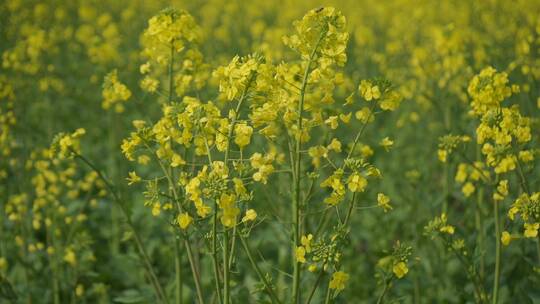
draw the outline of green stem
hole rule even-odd
[[[176,276],[175,293],[175,302],[178,304],[183,302],[182,297],[182,287],[181,264],[181,257],[179,238],[176,234],[175,237],[175,272]],[[168,94],[168,102],[169,106],[172,103],[174,87],[173,75],[174,55],[174,46],[171,42],[170,53],[170,60],[168,68],[169,91]],[[173,182],[174,178],[174,173],[171,168],[168,168],[167,172],[169,188],[169,195],[173,194],[177,205],[177,212],[181,212],[180,205],[178,202],[178,198],[175,191],[175,186]],[[172,138],[170,142],[172,148]]]
[[[248,91],[251,84],[255,77],[255,72],[252,72],[246,84],[241,96],[238,101],[232,121],[230,127],[228,131],[227,142],[227,146],[225,150],[224,159],[224,163],[227,167],[228,165],[230,150],[231,140],[233,135],[234,129],[238,120],[241,108],[248,95]],[[229,272],[230,268],[229,257],[229,237],[228,232],[225,226],[223,234],[224,235],[223,246],[223,285],[224,292],[223,299],[223,303],[228,304],[230,303],[230,276]],[[217,209],[214,210],[217,212]]]
[[[482,282],[485,274],[485,242],[484,227],[482,215],[483,194],[484,190],[481,185],[477,194],[477,204],[475,210],[475,219],[478,232],[478,240],[480,251],[480,271],[479,275]]]
[[[320,219],[314,234],[313,235],[315,239],[323,229],[323,228],[325,225],[330,208],[325,208],[327,209],[324,209],[323,213]]]
[[[524,192],[528,195],[530,194],[527,178],[525,177],[523,169],[521,165],[521,163],[518,158],[517,163],[517,170],[520,180],[520,185],[523,191]]]
[[[501,243],[500,238],[501,234],[500,229],[499,200],[494,200],[494,209],[495,231],[495,238],[496,242],[495,253],[495,270],[493,286],[492,301],[493,304],[497,304],[498,302],[500,275],[501,251]]]
[[[373,112],[377,103],[374,100],[371,106],[370,105],[370,109],[369,115],[363,124],[361,128],[357,134],[356,135],[350,150],[349,151],[346,160],[350,159],[355,150],[358,143],[370,120],[372,116],[374,116]],[[341,167],[343,168],[345,164]]]
[[[522,189],[522,191],[526,193],[528,195],[530,195],[530,191],[528,186],[528,182],[523,170],[521,163],[518,158],[517,162],[518,174],[518,175],[520,179],[520,185]],[[537,248],[538,260],[540,264],[540,234],[537,238]],[[515,154],[518,154],[516,150],[514,148]]]
[[[478,244],[480,251],[480,268],[479,273],[480,281],[484,283],[485,271],[485,238],[484,223],[482,214],[482,210],[484,193],[484,186],[480,184],[477,194],[477,202],[475,210],[476,223],[478,232]],[[477,161],[481,161],[481,150],[479,144],[476,147],[476,157]]]
[[[344,226],[346,226],[349,222],[352,212],[355,206],[356,200],[356,196],[357,192],[354,192],[352,198],[350,202],[348,211],[345,219],[343,223]]]
[[[538,262],[540,265],[540,234],[537,238],[536,243],[538,258]]]
[[[330,284],[329,284],[326,291],[325,301],[324,304],[329,304],[331,299],[331,295],[332,291],[330,287]]]
[[[473,264],[469,263],[462,255],[462,254],[455,249],[452,245],[451,242],[445,239],[445,247],[450,248],[452,252],[458,259],[460,263],[461,263],[467,274],[473,284],[475,291],[477,303],[483,303],[484,295],[481,278],[477,275]]]
[[[223,303],[225,304],[229,304],[230,302],[230,282],[229,265],[228,261],[229,257],[229,235],[228,230],[224,227],[225,228],[223,232],[223,270],[224,286]]]
[[[444,163],[443,170],[443,179],[444,177],[443,184],[443,193],[444,197],[442,209],[442,213],[447,213],[448,208],[449,192],[450,188],[449,175],[449,166],[448,161]]]
[[[199,302],[203,303],[202,297],[202,293],[200,290],[200,275],[195,264],[192,253],[191,245],[189,241],[189,237],[183,234],[184,242],[187,252],[191,255],[187,257],[189,262],[192,270],[192,275],[195,282],[196,287],[199,298]],[[145,143],[144,143],[146,147],[156,159],[165,176],[168,181],[169,185],[173,185],[171,188],[173,194],[173,198],[176,204],[179,211],[183,211],[182,205],[179,202],[179,197],[173,182],[173,180],[168,171],[165,167],[161,160],[157,157],[155,152],[146,141]]]
[[[181,264],[181,256],[179,236],[175,236],[175,268],[176,278],[175,303],[178,304],[182,304],[183,302],[182,285]]]
[[[120,244],[119,234],[120,229],[118,212],[117,208],[112,207],[110,212],[111,222],[111,256],[117,256],[119,252]],[[118,146],[116,139],[117,137],[116,135],[118,128],[113,127],[112,132],[109,132],[109,139],[108,143],[109,145],[109,164],[108,164],[111,169],[111,178],[113,181],[117,181],[116,156],[116,150]],[[117,124],[117,120],[114,116],[114,111],[110,111],[108,116],[110,125],[113,126]]]
[[[317,288],[325,274],[324,269],[326,263],[324,263],[314,284],[305,303],[305,304],[309,304],[311,301],[314,295]]]
[[[229,262],[228,260],[229,265],[229,269],[233,267],[232,266],[234,260],[234,256],[236,248],[236,244],[237,226],[239,225],[235,225],[233,228],[232,233],[231,250],[230,248]]]
[[[303,118],[305,95],[312,64],[317,50],[326,32],[322,31],[317,42],[308,59],[302,82],[297,113],[298,118],[297,121],[297,134],[295,150],[295,164],[294,175],[295,179],[294,184],[294,198],[292,206],[293,240],[292,252],[293,264],[293,278],[292,299],[292,303],[298,303],[300,298],[299,286],[300,284],[300,263],[296,261],[294,253],[300,241],[300,194],[301,176],[302,140]]]
[[[184,243],[188,254],[188,258],[193,275],[195,283],[197,296],[199,304],[203,304],[204,302],[201,289],[200,282],[200,276],[195,264],[191,247],[187,238],[184,238]]]
[[[258,265],[254,259],[248,244],[243,236],[239,235],[238,238],[239,238],[244,249],[252,266],[260,280],[262,281],[268,294],[271,298],[272,299],[272,303],[276,303],[281,304],[281,303],[267,279],[263,274],[260,269]]]
[[[174,46],[171,42],[170,55],[170,60],[168,68],[168,80],[169,84],[168,101],[169,105],[172,101],[174,87],[173,74],[174,54]]]
[[[72,153],[92,169],[104,183],[107,188],[113,197],[113,201],[118,205],[133,235],[135,243],[145,265],[146,269],[154,287],[157,298],[163,302],[168,303],[168,300],[158,280],[149,257],[140,236],[133,223],[124,203],[120,198],[114,187],[98,168],[95,165],[82,155],[73,150]]]
[[[176,276],[175,297],[175,302],[178,304],[182,302],[182,293],[181,270],[181,257],[179,240],[177,235],[175,235],[175,272]],[[174,47],[171,43],[170,62],[169,61],[168,75],[169,85],[168,100],[168,104],[172,104],[173,92],[174,88],[173,75],[174,53]],[[175,185],[171,182],[174,180],[174,172],[169,167],[168,174],[172,177],[168,179],[169,185],[169,196],[173,192],[172,194],[176,196],[173,191],[175,189]],[[170,141],[172,147],[172,138]],[[175,197],[175,201],[177,201],[177,197]],[[178,212],[182,211],[179,208]]]
[[[215,201],[214,206],[214,213],[212,219],[212,255],[215,285],[216,290],[216,294],[220,303],[222,303],[221,289],[220,285],[221,285],[220,281],[218,260],[217,253],[217,204]]]
[[[383,290],[378,299],[376,303],[379,304],[383,303],[384,298],[388,292],[390,286],[392,281],[392,279],[390,279],[385,281],[385,285]]]
[[[414,303],[417,304],[421,303],[420,289],[419,278],[418,280],[418,275],[415,275],[414,282]]]
[[[49,263],[51,267],[51,271],[53,288],[53,304],[60,304],[60,290],[58,276],[58,265],[56,255],[48,255]],[[46,235],[47,241],[49,246],[56,248],[54,243],[54,233],[51,233],[51,231],[54,231],[56,225],[55,224],[54,217],[50,217],[53,219],[51,227],[46,229]]]

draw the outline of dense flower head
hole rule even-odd
[[[242,94],[246,94],[245,90],[250,86],[252,81],[254,81],[254,77],[261,61],[261,58],[256,55],[244,57],[235,56],[227,66],[221,66],[213,72],[213,76],[219,81],[219,89],[225,99],[231,101],[241,96]]]
[[[471,105],[474,114],[479,117],[480,121],[476,129],[476,141],[481,147],[481,151],[485,158],[485,163],[492,168],[496,174],[502,174],[513,171],[519,166],[518,162],[530,162],[535,158],[526,146],[532,139],[531,128],[531,119],[522,115],[518,105],[503,107],[502,102],[514,93],[519,91],[519,87],[509,85],[508,75],[504,73],[499,73],[494,69],[489,67],[484,69],[469,82],[469,94],[472,98]]]
[[[80,128],[70,134],[60,133],[55,137],[51,146],[50,153],[51,158],[59,157],[60,158],[64,158],[71,157],[75,154],[80,154],[80,138],[86,133],[86,129]]]
[[[486,157],[486,163],[495,169],[496,173],[503,173],[514,170],[516,166],[517,157],[515,147],[528,143],[532,138],[531,134],[530,119],[521,115],[517,107],[503,108],[486,112],[476,130],[477,140],[478,144],[482,144],[482,152]],[[525,157],[525,154],[520,154]]]
[[[148,26],[143,35],[143,43],[145,46],[144,54],[160,63],[168,62],[170,53],[172,48],[176,52],[180,52],[185,48],[187,43],[193,43],[200,39],[200,30],[193,17],[186,11],[168,8],[153,16],[148,22]]]
[[[512,95],[512,89],[508,84],[509,82],[507,73],[503,72],[499,72],[490,66],[481,71],[478,75],[474,76],[470,82],[468,88],[468,92],[472,99],[471,105],[475,114],[482,114],[491,109],[500,107],[502,101]]]
[[[343,66],[347,59],[346,52],[347,43],[349,36],[346,30],[346,21],[342,13],[331,7],[324,7],[309,11],[302,19],[294,22],[296,33],[290,36],[283,37],[284,43],[301,54],[302,57],[306,59],[310,57],[314,49],[322,61],[327,61]]]
[[[518,216],[523,223],[524,227],[524,236],[529,238],[533,238],[537,236],[540,225],[540,192],[535,192],[530,195],[523,193],[517,198],[515,200],[508,211],[508,218],[513,221],[517,220]]]
[[[141,55],[144,61],[139,68],[139,72],[143,77],[140,81],[140,85],[143,90],[150,93],[155,93],[161,90],[171,90],[170,97],[175,93],[180,96],[187,92],[200,89],[203,87],[209,75],[208,68],[198,47],[202,32],[192,16],[185,11],[168,8],[149,19],[148,25],[141,38],[143,48]]]
[[[481,122],[477,128],[476,132],[477,136],[477,141],[480,145],[487,141],[491,141],[500,146],[505,146],[513,143],[521,144],[529,142],[532,138],[530,124],[530,119],[521,115],[518,107],[514,106],[509,108],[501,108],[488,111],[482,117]]]
[[[122,103],[128,100],[131,96],[131,92],[125,84],[121,83],[118,79],[118,74],[117,70],[113,70],[113,71],[107,74],[104,79],[102,94],[103,99],[102,103],[102,107],[106,110],[114,106],[116,112],[120,113],[124,111]]]

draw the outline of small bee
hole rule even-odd
[[[321,7],[316,9],[315,10],[316,14],[317,13],[321,12],[324,8],[325,7]]]

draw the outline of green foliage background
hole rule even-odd
[[[401,107],[369,126],[361,142],[376,150],[372,160],[385,177],[360,197],[360,206],[376,206],[376,192],[384,192],[392,198],[393,211],[384,214],[379,208],[358,209],[351,225],[350,244],[343,257],[343,267],[351,275],[347,287],[336,299],[335,303],[374,303],[381,291],[377,266],[378,260],[388,255],[397,239],[414,249],[407,276],[393,283],[386,302],[407,303],[474,303],[473,288],[461,264],[441,243],[423,235],[424,225],[444,211],[470,250],[468,258],[480,269],[488,292],[492,288],[495,240],[492,207],[488,194],[465,197],[454,177],[458,160],[442,163],[437,160],[439,137],[446,134],[474,134],[477,122],[469,116],[467,89],[470,79],[484,67],[491,66],[508,73],[511,82],[521,86],[521,92],[510,99],[537,127],[540,69],[540,1],[444,1],[396,0],[328,1],[324,2],[276,0],[268,1],[59,1],[5,0],[0,5],[0,52],[3,56],[0,71],[0,171],[0,206],[4,207],[14,195],[27,193],[31,210],[33,186],[30,182],[34,172],[25,168],[32,152],[48,147],[56,133],[85,128],[87,133],[82,141],[83,154],[94,161],[118,187],[133,214],[133,222],[140,232],[162,283],[172,299],[174,292],[174,241],[167,232],[169,225],[166,220],[156,220],[143,204],[143,186],[128,187],[124,177],[134,168],[120,153],[121,140],[130,135],[133,119],[156,120],[162,115],[158,97],[139,90],[140,38],[149,18],[167,6],[186,9],[202,27],[203,37],[200,48],[205,60],[212,68],[227,64],[233,56],[259,52],[274,64],[297,56],[282,43],[282,37],[292,31],[292,22],[317,5],[334,6],[346,15],[349,31],[348,60],[344,68],[352,87],[364,78],[385,77],[395,84],[404,97]],[[72,229],[78,243],[96,258],[81,265],[76,274],[66,266],[60,275],[61,303],[153,303],[153,294],[124,221],[109,197],[100,197],[96,206],[89,208],[81,197],[63,204],[86,213],[88,220]],[[0,208],[0,254],[6,265],[0,267],[0,303],[16,293],[15,303],[52,303],[50,268],[45,252],[30,254],[15,243],[15,236],[22,236],[27,244],[43,241],[45,236],[31,229],[32,213],[28,212],[22,226],[9,220],[5,208]],[[263,194],[252,203],[259,215],[272,214],[276,217],[264,222],[251,234],[252,247],[267,259],[262,268],[270,272],[288,267],[289,179],[277,175],[268,182],[273,186],[258,186],[255,191]],[[535,240],[518,239],[502,251],[500,303],[540,303],[540,281]],[[233,270],[233,303],[264,303],[268,301],[260,289],[258,280],[245,262],[238,262]],[[118,69],[119,77],[134,93],[122,114],[104,110],[101,105],[102,80],[112,69]],[[185,303],[195,302],[189,267],[186,260],[182,262]],[[280,295],[287,294],[290,283],[287,275],[277,273],[273,280]],[[210,89],[199,92],[201,100],[214,100],[218,95],[217,83],[211,81]],[[538,190],[540,172],[536,166],[528,170],[530,187]],[[395,141],[392,151],[387,154],[377,143],[387,135]],[[202,275],[202,283],[208,291],[213,283],[211,275]],[[201,274],[212,274],[211,263],[202,261]],[[349,92],[340,91],[335,93],[337,102],[343,103]],[[75,296],[77,284],[84,285],[84,296]],[[474,159],[478,153],[472,146],[464,152]],[[538,147],[538,129],[533,129],[533,142]],[[313,201],[322,201],[328,193],[318,193]],[[510,203],[505,201],[500,209],[504,216]],[[506,219],[504,229],[512,229],[512,223]],[[89,170],[80,165],[81,178]],[[330,134],[320,133],[315,136],[330,139]],[[344,138],[352,138],[354,134],[337,134]],[[518,185],[516,177],[510,177],[512,183]],[[201,260],[209,253],[202,251]]]

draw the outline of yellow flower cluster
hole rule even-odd
[[[301,237],[301,246],[297,246],[296,250],[295,255],[296,260],[301,263],[306,263],[306,259],[305,255],[311,253],[312,249],[311,244],[313,237],[312,233]]]
[[[97,199],[106,196],[105,184],[98,178],[97,173],[80,174],[78,166],[73,159],[59,158],[48,149],[34,149],[24,164],[24,172],[31,176],[27,193],[9,195],[3,210],[7,219],[14,229],[21,231],[24,229],[24,233],[15,236],[15,243],[25,255],[21,258],[28,260],[39,261],[56,260],[55,271],[72,271],[68,267],[86,272],[90,268],[95,260],[91,246],[92,239],[87,223],[90,215],[89,211],[97,207]],[[65,144],[69,147],[74,146]]]
[[[338,153],[342,151],[342,146],[341,142],[337,139],[333,138],[331,142],[326,146],[319,145],[310,147],[308,150],[308,154],[312,159],[312,164],[317,168],[319,168],[321,164],[321,158],[328,158],[330,152],[334,152]]]
[[[389,255],[384,257],[379,260],[377,266],[387,272],[389,276],[393,279],[394,278],[401,279],[406,276],[409,271],[408,265],[410,257],[412,253],[412,248],[408,246],[404,246],[399,240],[394,245],[393,252]]]
[[[539,194],[535,192],[538,155],[538,85],[540,78],[540,25],[538,1],[415,1],[393,0],[369,1],[331,1],[345,13],[329,6],[311,10],[290,29],[291,20],[302,14],[311,1],[182,1],[178,4],[194,13],[169,8],[146,20],[140,19],[157,11],[160,1],[99,1],[99,5],[77,1],[5,0],[0,5],[0,179],[0,196],[6,199],[0,221],[5,236],[16,240],[3,246],[0,270],[7,293],[10,280],[18,294],[23,286],[30,300],[49,287],[50,302],[110,301],[117,291],[102,285],[88,286],[96,268],[84,269],[84,261],[90,261],[92,240],[111,236],[110,253],[155,257],[174,256],[179,265],[195,259],[189,284],[176,284],[177,292],[160,292],[160,283],[170,280],[168,272],[151,273],[156,261],[144,262],[145,276],[156,291],[154,302],[180,301],[187,286],[191,296],[204,291],[198,303],[266,301],[278,302],[320,301],[321,291],[313,290],[313,299],[306,300],[305,286],[328,289],[328,302],[354,302],[372,295],[373,286],[341,292],[348,283],[372,282],[344,272],[354,262],[350,241],[360,239],[378,251],[399,227],[385,221],[413,217],[417,222],[440,205],[440,215],[427,226],[425,233],[443,240],[446,248],[459,253],[460,259],[441,264],[427,255],[419,272],[432,268],[435,276],[460,261],[466,271],[452,276],[459,283],[468,278],[462,297],[479,302],[507,302],[522,290],[528,276],[500,267],[500,258],[529,263],[533,244],[500,254],[498,246],[523,238],[536,242],[540,229]],[[58,135],[49,151],[30,152],[60,128],[69,128],[83,122],[95,145],[88,155],[104,158],[96,165],[105,169],[104,175],[78,173],[72,157],[84,162],[80,140],[84,130]],[[380,303],[410,287],[396,279],[406,278],[411,266],[404,249],[395,249],[373,282],[386,284]],[[132,206],[135,217],[143,207],[154,222],[136,222],[137,228],[166,232],[184,248],[153,245],[168,235],[153,239],[147,253],[140,249],[151,234],[124,234],[142,244],[118,250],[122,229],[128,227]],[[100,177],[110,177],[109,189],[117,189],[128,219],[119,225],[115,208],[109,217],[88,212],[106,192]],[[372,232],[353,237],[357,212],[385,212],[410,199],[409,207],[381,220],[364,222]],[[267,259],[271,264],[289,259],[295,270],[290,277],[274,278],[280,271],[256,260],[272,245],[288,243],[288,248]],[[242,292],[234,282],[241,282],[251,260],[267,295]],[[122,153],[131,163],[123,165],[110,150],[133,116],[144,120],[133,120],[133,131],[121,144]],[[288,237],[265,240],[255,251],[250,239],[262,237],[256,230],[270,227],[292,234]],[[115,131],[100,127],[99,107],[116,111]],[[461,230],[469,238],[457,240],[457,228],[447,222],[446,213],[463,215]],[[87,108],[82,122],[70,115],[81,100],[82,91]],[[421,294],[424,302],[441,302],[440,293],[428,291]],[[436,147],[441,173],[426,157]],[[376,189],[381,172],[373,164],[384,168],[390,180]],[[206,255],[213,260],[215,282],[208,278]],[[130,191],[116,184],[123,169]],[[35,278],[40,273],[51,273],[52,285]],[[495,284],[491,298],[484,288],[493,276]],[[509,220],[499,220],[498,211],[508,208]],[[431,242],[413,241],[427,253]],[[144,187],[144,207],[135,192]],[[396,86],[376,75],[388,75]],[[474,255],[464,247],[474,242]],[[111,233],[100,228],[112,222]],[[398,148],[400,153],[378,153]],[[493,260],[498,271],[490,273]],[[290,284],[292,294],[283,297]],[[136,96],[137,104],[125,103]],[[468,143],[474,135],[477,146]]]
[[[334,206],[340,203],[345,197],[346,193],[345,182],[347,185],[347,189],[353,193],[364,192],[368,184],[368,178],[380,178],[381,176],[380,171],[373,165],[362,159],[349,159],[346,160],[343,168],[339,168],[336,170],[319,185],[322,187],[332,188],[332,192],[329,197],[325,198],[324,202],[330,205]],[[387,197],[381,194],[377,199],[379,203],[378,204],[386,211],[390,209],[389,200]],[[347,170],[345,169],[350,169],[350,173],[346,174]]]
[[[188,197],[194,204],[198,215],[203,218],[207,216],[210,212],[210,208],[203,202],[202,198],[201,183],[206,179],[207,173],[207,167],[205,166],[197,175],[197,176],[191,179],[185,186],[185,190]]]
[[[476,115],[481,115],[490,110],[495,108],[499,108],[502,101],[512,95],[512,88],[508,84],[508,76],[505,72],[499,73],[492,67],[486,67],[479,74],[473,77],[468,86],[468,92],[472,99],[471,106]]]
[[[455,231],[455,227],[447,223],[447,217],[446,213],[442,213],[440,216],[436,217],[428,223],[428,225],[424,227],[425,232],[426,234],[431,236],[433,240],[436,236],[444,235],[453,235]]]
[[[470,81],[468,92],[472,99],[471,106],[475,115],[480,116],[481,121],[476,130],[477,143],[482,146],[481,152],[485,155],[487,165],[494,168],[495,173],[500,174],[515,170],[518,154],[528,161],[532,160],[532,154],[527,151],[519,151],[517,146],[527,144],[532,138],[530,124],[530,119],[522,116],[517,106],[508,107],[504,107],[500,104],[513,93],[518,91],[517,86],[512,87],[508,86],[508,77],[506,73],[498,73],[495,69],[488,67],[483,70]]]
[[[201,32],[193,17],[185,11],[170,8],[162,11],[149,20],[148,25],[141,38],[143,48],[141,56],[147,60],[139,68],[139,72],[144,76],[140,83],[141,88],[145,91],[151,93],[158,92],[161,84],[171,97],[174,92],[180,96],[192,89],[200,89],[208,77],[207,67],[203,60],[202,55],[197,48],[197,44],[200,40]],[[161,81],[165,77],[169,77],[165,81]],[[174,71],[174,76],[169,74]]]
[[[338,204],[345,198],[346,190],[345,186],[343,183],[343,178],[344,172],[341,168],[333,172],[333,174],[323,181],[320,185],[322,187],[328,187],[332,189],[332,192],[329,197],[325,198],[324,202],[328,204],[333,206]],[[360,190],[356,181],[360,179],[360,177],[356,178],[352,178],[349,182],[350,186],[349,189]]]
[[[213,72],[213,76],[219,81],[219,90],[225,100],[231,101],[247,93],[246,90],[250,87],[258,68],[260,59],[254,56],[241,57],[235,56],[227,66],[221,66]]]
[[[461,136],[453,135],[449,134],[441,137],[439,139],[438,152],[437,150],[439,160],[444,163],[447,162],[448,157],[460,144],[470,142],[470,137],[465,135]]]
[[[264,155],[258,152],[251,155],[250,162],[251,166],[255,171],[252,176],[253,180],[261,183],[266,184],[269,176],[273,173],[275,169],[272,164],[276,158],[276,152],[271,152]]]
[[[146,156],[148,152],[154,153],[161,160],[166,161],[173,167],[183,166],[186,163],[182,156],[175,151],[175,146],[183,146],[188,148],[195,144],[195,151],[197,155],[207,155],[209,146],[213,145],[215,140],[218,150],[225,150],[223,143],[223,132],[228,129],[228,124],[226,119],[220,118],[219,109],[210,102],[204,104],[196,98],[186,96],[181,104],[165,105],[163,108],[163,117],[159,120],[151,127],[147,127],[140,125],[136,132],[132,132],[130,138],[124,140],[122,144],[122,151],[126,158],[132,161],[135,161],[135,153],[139,147],[142,156]]]
[[[393,111],[398,108],[403,98],[397,91],[392,89],[391,85],[388,81],[379,79],[375,79],[373,80],[362,80],[359,85],[358,90],[360,94],[366,101],[371,102],[371,101],[376,102],[381,109],[387,111]],[[356,116],[360,121],[361,119],[357,117],[365,117],[367,111],[367,114],[370,114],[371,110],[370,108],[363,108],[361,113],[356,112]],[[364,118],[365,120],[369,120],[369,115],[368,118]]]
[[[91,62],[97,64],[108,64],[119,60],[120,56],[120,46],[122,41],[118,25],[114,22],[112,14],[106,13],[99,13],[95,6],[84,5],[79,8],[77,13],[80,21],[80,26],[74,31],[74,38],[84,47]]]
[[[475,184],[481,181],[486,182],[490,179],[490,174],[489,170],[486,170],[483,162],[478,161],[472,164],[464,163],[459,163],[454,180],[459,183],[463,184],[462,191],[465,197],[469,197],[471,195],[475,192],[476,188]]]
[[[50,153],[51,157],[55,157],[64,158],[71,157],[75,154],[80,154],[80,139],[86,132],[84,128],[79,128],[70,134],[60,133],[55,137],[51,146]]]
[[[283,40],[285,44],[300,53],[303,59],[308,59],[312,54],[314,49],[323,65],[328,65],[334,63],[343,66],[347,59],[346,52],[345,52],[349,36],[346,30],[346,21],[344,16],[334,8],[330,7],[323,7],[325,8],[314,9],[310,11],[300,20],[294,22],[296,33],[290,36],[285,36]]]
[[[236,225],[236,221],[237,217],[240,213],[240,209],[236,205],[236,197],[234,194],[230,194],[222,193],[220,198],[218,204],[222,212],[221,219],[221,223],[226,227],[233,227]]]
[[[235,143],[242,149],[250,143],[252,132],[253,134],[253,128],[246,123],[239,123],[235,125]]]
[[[353,192],[363,192],[367,186],[368,182],[367,179],[360,174],[358,173],[354,173],[349,176],[349,177],[347,181],[347,185],[349,190]]]
[[[508,211],[508,218],[513,221],[516,220],[516,215],[518,215],[524,223],[524,236],[528,238],[535,238],[538,234],[540,226],[540,192],[535,192],[530,195],[523,193],[517,198],[515,200]]]
[[[329,288],[338,291],[344,290],[347,282],[348,282],[349,278],[349,274],[346,273],[342,271],[337,271],[332,274],[332,277],[329,284]]]
[[[122,103],[128,100],[131,96],[131,92],[126,85],[122,84],[118,79],[117,70],[113,70],[113,71],[107,74],[104,79],[102,94],[103,99],[102,104],[103,109],[107,110],[113,106],[116,112],[120,113],[124,111],[124,107]]]
[[[191,15],[185,11],[170,8],[162,11],[158,14],[152,17],[148,22],[148,26],[143,35],[142,40],[145,47],[143,51],[143,55],[153,59],[160,64],[165,64],[169,62],[170,58],[171,49],[175,52],[181,52],[186,46],[186,44],[196,42],[200,36],[200,29]]]
[[[384,194],[382,193],[378,193],[377,198],[377,203],[379,207],[383,209],[385,213],[390,210],[392,210],[392,206],[390,204],[390,198]]]

